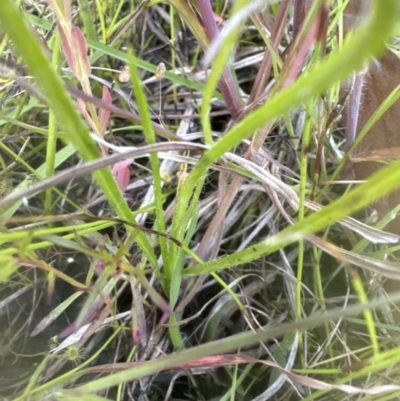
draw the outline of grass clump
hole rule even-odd
[[[398,189],[400,162],[392,162],[363,182],[338,180],[353,153],[350,125],[340,118],[344,111],[355,120],[357,81],[375,58],[386,57],[388,42],[396,52],[396,17],[400,10],[396,0],[372,1],[370,10],[358,9],[358,1],[286,1],[265,5],[240,1],[231,5],[206,0],[157,2],[19,1],[3,0],[0,17],[1,41],[0,242],[0,323],[1,396],[8,400],[79,399],[295,400],[394,399],[400,390],[396,382],[398,357],[396,291],[384,296],[383,278],[392,284],[398,279],[397,230],[382,230],[398,211],[393,203],[385,216],[380,199]],[[356,30],[345,18],[366,13]],[[353,88],[341,90],[341,84],[355,75]],[[372,221],[365,207],[376,207],[378,218]],[[385,163],[390,157],[380,148],[378,155]]]

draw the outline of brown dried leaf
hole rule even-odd
[[[351,162],[355,163],[372,161],[383,162],[383,163],[389,160],[396,159],[400,158],[400,147],[396,147],[388,149],[378,149],[361,153],[354,156],[350,158]]]
[[[137,282],[135,278],[131,277],[130,280],[132,295],[131,319],[132,325],[132,339],[135,344],[141,344],[144,348],[147,343],[147,333],[146,318],[144,309],[143,305],[144,301]]]
[[[389,50],[380,60],[371,65],[365,77],[363,93],[359,114],[357,128],[357,133],[361,130],[381,104],[400,83],[400,58]],[[400,133],[398,128],[400,112],[400,101],[397,101],[375,124],[362,140],[354,153],[355,158],[366,153],[372,155],[388,155],[388,149],[393,156],[397,153],[400,146]],[[353,166],[355,177],[360,180],[364,180],[384,166],[381,162],[366,161],[357,163]],[[398,190],[375,204],[380,216],[383,216],[400,203],[400,191]],[[396,218],[387,229],[393,232],[399,234],[400,230],[399,222]]]
[[[344,263],[359,267],[381,275],[386,278],[397,281],[400,281],[400,263],[384,260],[377,259],[342,249],[331,243],[315,236],[308,238],[312,243],[327,253]]]

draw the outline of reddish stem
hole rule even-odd
[[[230,69],[226,66],[221,76],[218,86],[226,103],[228,109],[232,117],[235,118],[238,114],[242,107],[242,104],[240,96],[238,92]],[[198,0],[197,3],[199,11],[203,21],[203,25],[210,42],[219,38],[219,32],[213,11],[209,0]]]

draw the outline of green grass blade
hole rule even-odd
[[[358,305],[352,305],[345,309],[339,308],[329,312],[293,323],[278,325],[265,331],[261,330],[255,333],[248,332],[235,335],[216,341],[181,351],[165,357],[147,362],[146,365],[140,365],[113,375],[95,380],[70,390],[63,390],[61,394],[68,394],[76,396],[94,392],[114,386],[120,383],[126,382],[138,379],[166,369],[176,364],[193,360],[210,355],[221,354],[262,341],[284,335],[290,332],[294,332],[311,328],[321,324],[328,320],[333,321],[343,317],[356,315],[368,309],[376,308],[384,305],[391,301],[394,302],[400,300],[400,292],[388,298],[372,302],[368,305],[364,304]]]
[[[2,11],[0,15],[0,22],[2,27],[16,46],[27,65],[30,72],[35,78],[38,86],[53,112],[57,120],[64,128],[70,141],[76,148],[83,160],[87,161],[99,158],[100,152],[90,135],[88,130],[66,90],[62,81],[50,64],[48,59],[36,37],[27,24],[15,4],[10,0],[5,0],[2,4]],[[111,206],[119,216],[129,221],[135,221],[134,217],[115,181],[110,169],[105,168],[93,173],[94,177],[108,199]],[[136,240],[153,265],[157,266],[157,260],[149,242],[142,232],[126,227],[129,232],[137,232]]]
[[[361,28],[337,51],[302,76],[291,86],[286,90],[278,94],[241,121],[222,138],[208,151],[204,155],[200,161],[192,170],[182,190],[182,198],[187,204],[197,183],[205,174],[210,165],[223,155],[228,150],[238,145],[242,140],[251,135],[256,131],[275,119],[285,115],[295,108],[315,97],[347,77],[356,70],[364,67],[373,57],[381,54],[385,48],[385,42],[394,30],[400,4],[394,0],[383,3],[375,0],[373,11],[368,23]],[[358,49],[357,54],[353,49]]]
[[[88,39],[87,43],[90,48],[97,51],[102,55],[107,55],[122,61],[128,65],[128,58],[127,53],[115,49],[110,46]],[[200,92],[203,92],[205,86],[201,83],[196,81],[168,71],[165,71],[164,77],[174,83],[182,85]],[[52,26],[49,22],[43,20],[36,16],[26,13],[25,15],[27,19],[35,25],[44,29],[50,30]],[[135,65],[139,68],[154,74],[157,70],[157,66],[135,57]],[[218,91],[213,94],[217,98],[222,100],[222,96]]]
[[[149,108],[140,77],[135,62],[135,57],[132,52],[129,56],[129,63],[131,74],[132,83],[139,111],[143,124],[143,130],[147,144],[156,144],[156,138],[149,112]],[[150,158],[153,180],[154,191],[155,213],[156,217],[155,226],[156,230],[164,233],[166,230],[164,216],[162,186],[162,181],[160,171],[160,162],[157,153],[150,154]],[[164,269],[168,287],[171,280],[171,266],[169,263],[168,253],[169,255],[167,240],[163,237],[159,237],[160,245],[164,263]]]

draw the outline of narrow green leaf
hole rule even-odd
[[[383,2],[375,1],[372,14],[367,24],[362,27],[344,44],[342,48],[334,52],[325,60],[303,75],[291,86],[286,90],[278,94],[241,121],[234,127],[209,150],[205,153],[200,161],[192,170],[182,190],[182,199],[188,204],[197,182],[206,174],[208,167],[226,152],[239,144],[242,140],[251,135],[256,131],[275,119],[285,115],[295,108],[315,97],[347,77],[355,71],[362,68],[376,56],[380,55],[385,49],[385,42],[393,31],[399,10],[400,4],[394,0]],[[374,197],[365,202],[357,203],[358,209],[351,208],[342,209],[340,213],[336,214],[337,219],[345,216],[349,212],[357,210],[394,189],[395,185],[390,188],[386,187],[384,191],[376,193]],[[183,216],[179,215],[174,225],[178,227]]]
[[[90,48],[97,51],[102,55],[107,55],[122,61],[127,64],[128,62],[128,57],[126,53],[115,49],[110,46],[88,39],[87,38],[87,43]],[[204,88],[204,84],[201,83],[194,80],[168,71],[165,71],[164,77],[174,83],[179,84],[198,91],[203,92]],[[46,30],[50,30],[52,26],[49,22],[38,17],[28,13],[24,13],[24,16],[33,24]],[[157,70],[157,66],[135,57],[135,63],[138,68],[148,71],[154,74]],[[219,99],[222,99],[222,95],[215,91],[214,96]]]
[[[100,158],[100,151],[90,136],[89,132],[67,92],[61,79],[50,64],[36,36],[28,26],[14,2],[10,0],[3,0],[0,16],[0,22],[2,27],[16,46],[27,65],[30,72],[35,78],[38,86],[58,121],[65,129],[69,140],[75,147],[83,160],[87,161]],[[134,217],[121,192],[109,168],[104,168],[93,173],[94,177],[108,199],[111,206],[119,216],[128,221],[135,221]],[[157,266],[157,259],[149,242],[143,233],[128,226],[127,230],[135,235],[138,244],[154,266]]]
[[[373,309],[400,300],[400,292],[387,298],[371,302],[369,304],[351,305],[345,309],[340,308],[296,322],[274,326],[266,330],[260,330],[256,332],[247,332],[238,334],[209,343],[178,352],[155,360],[147,361],[146,364],[140,365],[109,376],[97,379],[70,390],[62,390],[62,394],[73,396],[81,396],[114,386],[122,383],[138,379],[166,369],[176,364],[194,360],[197,358],[224,353],[246,346],[247,347],[260,341],[264,341],[284,335],[291,332],[309,329],[328,321],[334,321],[340,318],[357,315],[368,309]]]
[[[3,257],[2,260],[2,264],[0,270],[0,283],[3,282],[7,281],[7,280],[19,267],[17,263],[14,258],[7,257]]]

